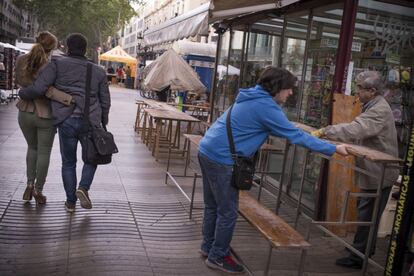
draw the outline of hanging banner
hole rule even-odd
[[[410,228],[414,226],[412,224],[413,218],[412,220],[414,205],[414,170],[413,166],[414,156],[414,126],[411,126],[410,138],[405,161],[400,189],[400,195],[397,203],[396,212],[393,225],[388,252],[387,260],[385,268],[384,275],[389,276],[401,276],[405,260],[405,254],[407,251],[408,241],[410,234]]]

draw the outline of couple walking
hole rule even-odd
[[[23,196],[23,200],[29,201],[34,197],[37,204],[46,204],[46,197],[43,193],[43,189],[46,179],[54,137],[58,129],[62,165],[62,178],[66,196],[65,208],[69,212],[75,212],[76,200],[80,200],[81,207],[88,209],[93,208],[88,192],[92,183],[97,166],[90,164],[84,164],[78,189],[76,172],[77,152],[77,147],[80,135],[85,129],[83,122],[83,112],[85,103],[86,69],[89,62],[86,57],[87,39],[81,34],[75,33],[68,36],[66,40],[67,56],[55,57],[50,55],[57,45],[57,38],[49,32],[41,32],[36,39],[36,43],[28,54],[20,56],[16,63],[16,82],[21,88],[19,92],[20,100],[17,105],[19,110],[18,121],[28,146],[26,158],[27,174],[27,186]],[[94,127],[101,127],[107,125],[110,106],[110,96],[105,71],[93,63],[90,84],[91,88],[90,97],[89,120]]]

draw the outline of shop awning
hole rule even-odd
[[[208,35],[209,2],[197,8],[179,16],[178,16],[144,32],[144,41],[146,46],[150,46],[166,42],[178,40],[185,38],[190,37],[197,35]]]
[[[277,1],[273,0],[258,0],[254,1],[248,0],[211,0],[211,3],[206,3],[197,8],[177,17],[167,21],[153,28],[149,29],[144,32],[144,42],[146,46],[152,46],[163,43],[182,39],[198,35],[208,35],[208,24],[222,20],[256,12],[272,9],[281,8],[300,1],[301,0],[281,0]]]
[[[217,21],[242,15],[272,9],[281,8],[300,1],[301,0],[257,0],[253,1],[249,0],[211,0],[211,4],[210,8],[211,12],[211,17],[210,22]]]
[[[103,54],[102,53],[99,57],[99,60],[103,60],[117,62],[132,64],[136,64],[137,62],[136,58],[133,57],[127,54],[120,46],[116,46],[116,47]]]
[[[22,49],[13,45],[10,45],[12,44],[0,42],[0,46],[6,48],[11,48],[17,51],[19,51],[23,53],[27,53],[30,51],[28,50]]]
[[[180,55],[195,55],[202,56],[215,57],[216,53],[216,45],[212,44],[193,42],[189,41],[182,40],[174,42],[174,43],[172,48]]]

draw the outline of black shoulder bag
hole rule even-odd
[[[255,172],[256,154],[252,157],[245,157],[237,155],[234,143],[233,138],[231,127],[231,112],[234,105],[232,105],[229,110],[226,119],[226,126],[228,139],[232,156],[232,158],[234,161],[232,179],[232,185],[236,188],[242,190],[249,190],[252,186],[254,174]]]
[[[107,131],[106,127],[103,124],[101,129],[94,126],[90,123],[89,117],[90,101],[91,80],[92,68],[92,64],[88,62],[87,65],[86,84],[85,93],[85,104],[83,118],[83,122],[85,130],[80,136],[80,140],[82,147],[82,158],[84,163],[96,165],[107,164],[111,163],[112,159],[112,154],[117,153],[118,149],[115,143],[113,135]]]

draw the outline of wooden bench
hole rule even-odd
[[[303,267],[306,254],[306,250],[310,245],[295,229],[278,216],[272,211],[263,205],[253,197],[247,191],[239,191],[239,213],[270,242],[270,248],[266,265],[264,272],[264,275],[268,275],[271,259],[272,252],[273,248],[297,248],[302,250],[299,271],[299,275],[301,275],[303,271]]]
[[[310,245],[295,229],[269,209],[263,205],[246,191],[240,191],[239,196],[239,214],[269,241],[270,247],[266,265],[264,275],[268,275],[271,260],[271,256],[273,248],[297,248],[302,250],[299,270],[299,274],[301,274],[303,270],[303,266],[306,254],[306,250]],[[187,156],[184,174],[179,177],[186,177],[187,168],[189,164],[191,145],[192,144],[198,147],[202,137],[201,135],[184,134],[187,146],[186,153]],[[175,175],[169,174],[169,162],[167,163],[166,182],[169,177],[190,202],[190,220],[193,206],[194,195],[196,180],[199,176],[195,172],[194,177],[191,198],[187,196],[174,178]],[[279,150],[279,149],[269,144],[265,144],[260,148],[263,150]]]

